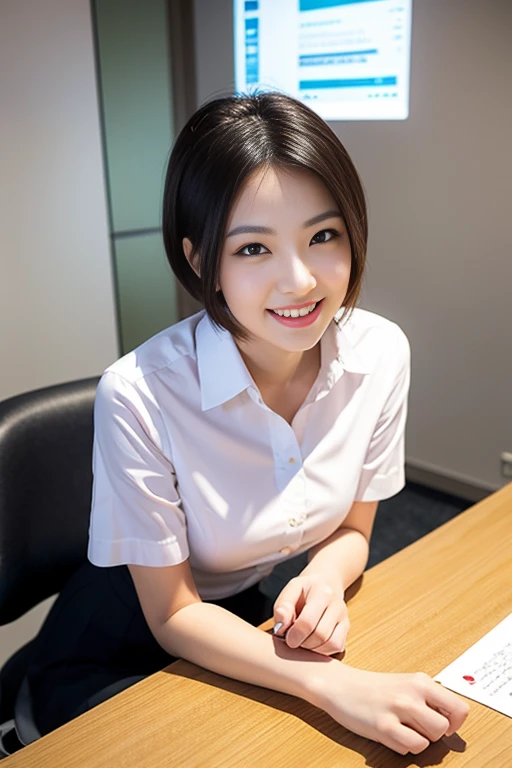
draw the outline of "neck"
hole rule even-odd
[[[305,378],[316,378],[320,365],[320,343],[316,344],[312,349],[298,352],[287,352],[277,349],[263,349],[252,343],[240,342],[238,346],[241,356],[253,379],[260,390],[279,389],[285,389],[290,386]]]

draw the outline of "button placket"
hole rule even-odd
[[[282,554],[291,554],[299,548],[303,538],[303,531],[299,528],[288,527],[288,530],[284,533],[283,537],[286,543],[278,550]]]
[[[303,528],[306,518],[305,478],[303,474],[303,461],[297,436],[291,426],[278,416],[271,423],[271,437],[274,460],[276,486],[281,493],[280,503],[282,516],[282,540],[283,545],[279,550],[279,555],[291,555],[299,548],[303,538]]]
[[[306,479],[303,471],[301,468],[293,478],[283,496],[283,504],[282,508],[283,520],[283,546],[280,550],[281,554],[291,554],[299,549],[304,536],[304,525],[307,519]]]
[[[279,416],[270,410],[268,416],[269,420],[270,442],[274,467],[274,475],[276,484],[279,491],[284,490],[290,480],[290,471],[291,467],[288,462],[289,458],[296,453],[296,446],[290,447],[290,437],[291,427]]]
[[[303,525],[306,520],[306,514],[302,514],[297,516],[291,517],[288,519],[288,523],[290,527],[298,527],[302,525]]]

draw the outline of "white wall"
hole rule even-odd
[[[111,267],[89,0],[18,0],[1,4],[0,25],[0,323],[0,399],[39,387],[98,374],[118,356],[112,275]],[[19,646],[35,634],[52,600],[46,601],[17,622],[0,629],[0,664]]]
[[[118,355],[97,98],[89,2],[85,0],[18,0],[2,4],[0,28],[1,181],[0,216],[0,399],[37,387],[98,374]]]
[[[369,264],[362,305],[400,322],[412,342],[413,365],[407,443],[407,464],[431,471],[435,475],[493,489],[505,482],[500,473],[499,453],[512,450],[512,411],[510,394],[512,387],[512,262],[510,246],[510,205],[512,198],[512,154],[510,150],[512,59],[510,44],[512,29],[512,2],[503,0],[415,0],[413,17],[410,119],[399,122],[344,122],[330,123],[351,154],[361,174],[368,198],[370,219]],[[195,0],[198,102],[233,89],[232,0]]]

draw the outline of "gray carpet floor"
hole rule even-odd
[[[404,489],[393,498],[380,502],[372,535],[368,568],[385,559],[438,527],[473,505],[473,502],[439,492],[416,484],[408,483]]]
[[[412,483],[407,483],[406,487],[393,498],[380,502],[371,541],[368,569],[446,522],[471,506],[473,502],[452,496]],[[277,566],[269,577],[262,582],[261,589],[270,598],[274,600],[286,583],[303,569],[307,562],[307,554],[302,554]]]

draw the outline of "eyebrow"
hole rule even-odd
[[[256,225],[240,225],[229,232],[226,237],[230,237],[235,235],[255,233],[269,235],[275,235],[277,234],[275,230],[268,227]],[[325,220],[333,218],[342,218],[340,212],[336,210],[330,210],[315,216],[303,223],[302,227],[306,229]]]

